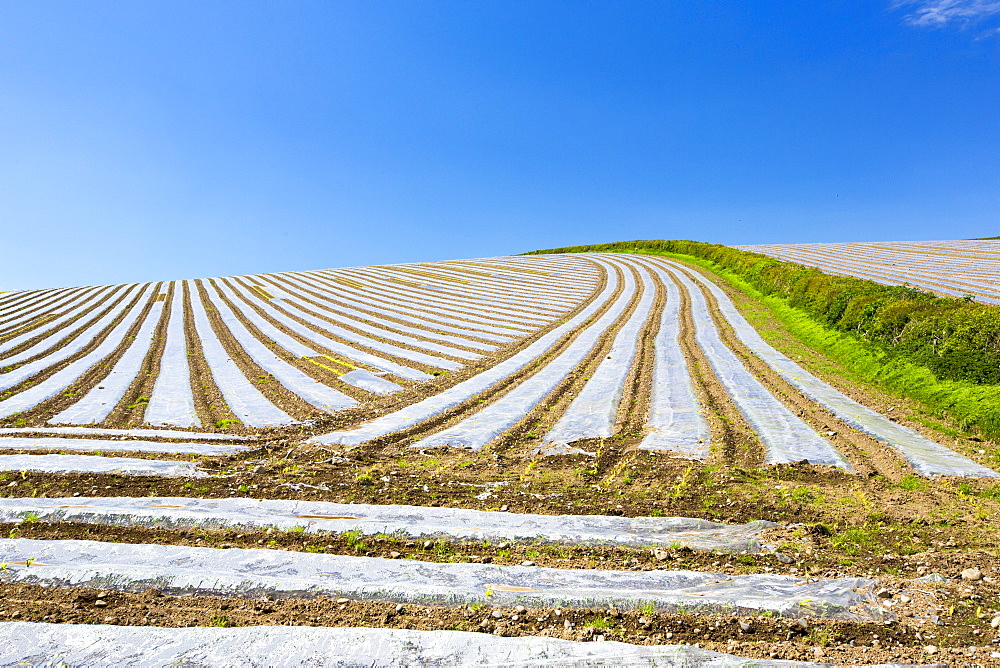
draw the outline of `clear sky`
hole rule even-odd
[[[641,238],[687,238],[728,244],[972,237],[1000,235],[1000,2],[993,0],[668,1],[299,1],[149,2],[6,0],[0,4],[0,289],[125,282],[495,255],[555,246]]]

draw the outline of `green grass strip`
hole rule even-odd
[[[965,381],[940,379],[928,368],[914,363],[898,355],[893,355],[870,343],[819,322],[809,313],[790,304],[789,298],[776,294],[765,294],[735,272],[712,261],[686,254],[634,247],[612,251],[664,256],[699,266],[711,272],[751,298],[763,304],[791,335],[807,346],[841,366],[847,379],[864,382],[891,394],[917,401],[930,415],[953,420],[962,432],[978,432],[981,436],[992,439],[1000,438],[1000,386],[983,385]],[[959,431],[927,419],[918,419],[926,426],[951,436],[961,435]],[[774,336],[763,330],[762,336],[774,345]],[[993,458],[1000,464],[1000,452],[995,452]],[[752,323],[755,319],[751,314],[746,316]]]

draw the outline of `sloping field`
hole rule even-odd
[[[734,246],[739,249],[766,255],[782,260],[819,268],[827,273],[852,276],[890,285],[910,285],[942,296],[961,297],[968,295],[981,302],[1000,305],[1000,241],[986,240],[958,240],[952,241],[775,244]]]
[[[588,665],[743,665],[738,658],[671,646],[678,642],[759,658],[818,659],[870,665],[880,660],[923,660],[943,603],[912,580],[937,561],[905,561],[901,545],[925,530],[896,530],[927,509],[894,505],[905,484],[927,505],[932,484],[974,492],[996,484],[991,452],[961,438],[940,438],[881,397],[763,339],[747,319],[747,300],[703,271],[663,257],[593,253],[510,257],[12,293],[0,295],[0,472],[1,634],[34,633],[48,644],[5,642],[0,662],[120,662],[136,646],[169,662],[220,660],[208,633],[166,631],[180,626],[333,626],[382,652],[411,652],[414,661],[456,666],[486,655],[498,666],[579,660]],[[247,634],[267,652],[300,651],[309,633]],[[990,656],[990,607],[961,636],[981,640],[969,656]],[[857,523],[874,521],[880,503],[886,536],[878,541]],[[491,647],[482,634],[548,639]],[[624,639],[595,654],[581,642]],[[81,631],[54,624],[112,624]],[[896,609],[877,590],[906,599]],[[346,665],[366,665],[355,647]],[[451,629],[430,642],[421,631]],[[332,660],[324,643],[312,660]],[[967,564],[996,570],[984,556]],[[100,652],[77,649],[103,638]],[[967,512],[993,512],[977,500]]]

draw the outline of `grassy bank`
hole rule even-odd
[[[622,252],[660,255],[688,262],[709,270],[745,294],[765,305],[788,332],[803,343],[840,365],[854,378],[892,394],[914,400],[926,408],[931,415],[949,419],[958,430],[976,432],[985,438],[1000,439],[1000,388],[992,382],[976,382],[968,379],[941,377],[940,372],[916,361],[912,351],[896,342],[885,343],[873,336],[864,337],[859,330],[840,331],[832,322],[843,324],[845,317],[835,318],[813,305],[812,309],[805,308],[793,296],[800,281],[822,283],[828,278],[835,284],[841,283],[841,277],[828,276],[814,269],[728,248],[694,242],[657,242],[660,247],[644,245],[639,241],[534,252]],[[885,309],[887,300],[930,304],[927,310],[953,311],[957,307],[976,320],[997,317],[1000,309],[919,293],[909,288],[895,288],[857,279],[846,279],[840,298],[827,302],[833,309],[860,311],[860,307],[844,297],[849,294],[865,304],[878,295]],[[727,266],[714,259],[663,249],[666,243],[672,248],[697,249],[701,254],[728,257]],[[929,421],[928,426],[947,432],[949,427]],[[975,353],[967,340],[963,349],[966,355]],[[784,277],[785,291],[776,287],[778,277]],[[923,328],[931,326],[926,319],[915,323]],[[945,303],[936,307],[934,299]]]

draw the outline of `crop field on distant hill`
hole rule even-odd
[[[831,363],[786,335],[773,315],[712,273],[682,261],[642,254],[563,253],[0,294],[0,620],[50,622],[46,637],[60,647],[64,624],[116,624],[92,628],[88,641],[105,649],[106,661],[140,639],[122,628],[291,624],[301,630],[281,641],[298,647],[315,641],[300,627],[315,625],[340,628],[341,642],[366,642],[413,652],[413,661],[430,660],[419,631],[447,629],[567,640],[627,640],[622,656],[678,641],[749,656],[852,661],[920,657],[953,593],[951,641],[990,643],[996,563],[986,552],[995,531],[968,532],[965,522],[996,516],[1000,449],[955,427],[939,426],[919,406],[857,383]],[[979,568],[976,599],[945,590],[926,596],[906,579],[936,569]],[[195,648],[215,646],[211,629],[140,638]],[[494,657],[505,645],[453,645],[468,661]],[[927,555],[913,545],[949,540],[962,553]],[[385,634],[350,640],[357,627],[381,628]],[[892,605],[876,589],[895,590],[905,602]],[[241,644],[273,642],[251,633]],[[512,644],[505,655],[514,664],[521,649]]]
[[[970,295],[978,301],[991,304],[1000,304],[1000,241],[988,240],[960,240],[950,241],[776,244],[742,245],[735,248],[771,256],[778,259],[816,267],[828,273],[853,276],[891,285],[907,284],[941,295],[956,297]]]

